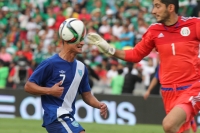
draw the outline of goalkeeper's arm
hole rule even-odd
[[[100,48],[102,52],[106,54],[112,55],[123,60],[125,60],[125,51],[123,50],[118,50],[113,47],[107,43],[108,42],[104,40],[101,36],[96,33],[89,33],[87,36],[87,40],[89,44],[95,45]]]
[[[120,59],[125,60],[125,52],[126,54],[125,50],[118,50],[116,49],[114,54],[112,55]]]
[[[152,40],[147,37],[146,39],[141,39],[143,40],[139,42],[134,49],[126,50],[118,50],[114,48],[105,41],[101,36],[96,33],[89,33],[87,36],[87,40],[89,44],[95,45],[100,48],[103,52],[107,54],[112,55],[123,60],[131,62],[139,62],[141,60],[150,53],[155,46]]]

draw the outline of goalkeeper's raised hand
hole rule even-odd
[[[107,43],[108,42],[104,40],[99,34],[95,33],[88,33],[88,34],[86,38],[88,43],[94,45],[95,45],[100,48],[103,52],[107,54],[114,55],[116,50],[114,49],[116,48],[114,48]]]

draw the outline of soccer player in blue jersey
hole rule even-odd
[[[75,102],[77,94],[81,94],[83,101],[92,107],[100,109],[101,114],[105,119],[107,116],[107,108],[106,104],[99,101],[91,94],[91,89],[89,85],[88,78],[88,72],[85,65],[81,62],[76,59],[76,55],[81,53],[84,42],[82,41],[77,44],[72,44],[68,43],[63,40],[63,47],[60,53],[56,54],[42,62],[36,69],[31,76],[25,85],[25,91],[32,94],[37,95],[41,95],[42,106],[44,110],[43,123],[42,127],[45,127],[48,133],[85,133],[85,129],[74,119],[75,109]]]

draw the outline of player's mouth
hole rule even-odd
[[[157,20],[160,16],[159,15],[155,15],[155,16]]]

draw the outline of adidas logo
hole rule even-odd
[[[160,38],[164,37],[163,33],[160,33],[158,36],[158,38]]]

